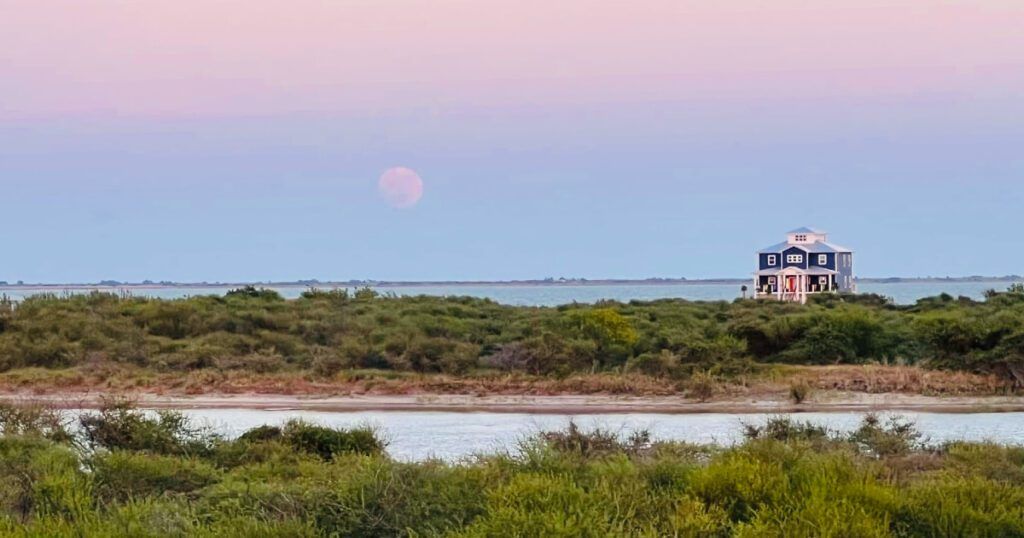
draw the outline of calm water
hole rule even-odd
[[[291,418],[301,418],[312,422],[335,427],[370,425],[377,428],[390,442],[388,452],[397,459],[412,461],[435,457],[453,461],[475,454],[514,448],[519,441],[539,431],[564,427],[572,417],[568,415],[436,412],[326,412],[283,410],[208,409],[183,411],[199,423],[211,426],[227,436],[235,436],[252,427],[267,424],[280,424]],[[763,424],[767,414],[710,414],[601,414],[575,417],[576,422],[586,428],[597,426],[625,433],[641,428],[648,428],[656,439],[727,445],[740,440],[743,424]],[[1010,444],[1024,444],[1024,413],[908,413],[898,414],[914,421],[933,444],[954,440],[992,441]],[[860,413],[799,413],[793,418],[826,426],[834,430],[849,431],[859,424],[864,415]]]
[[[380,292],[401,295],[470,296],[488,298],[504,304],[527,306],[552,306],[574,302],[591,303],[604,299],[623,301],[680,298],[692,300],[731,300],[740,296],[739,284],[703,284],[640,285],[471,285],[415,286],[390,286],[378,288]],[[892,297],[897,304],[910,304],[921,298],[946,293],[955,296],[965,296],[981,300],[985,291],[991,289],[1005,290],[1010,284],[1006,282],[978,282],[944,283],[859,283],[859,291]],[[176,288],[131,289],[132,295],[165,298],[176,298],[200,295],[224,295],[230,288],[203,287],[199,288],[180,287]],[[308,288],[296,286],[273,288],[289,299],[297,297]],[[21,289],[7,289],[0,292],[16,300],[41,292]],[[77,289],[66,292],[77,293],[90,291]],[[119,292],[118,288],[106,288],[105,291]]]

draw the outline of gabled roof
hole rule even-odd
[[[786,232],[789,234],[824,234],[827,233],[821,230],[808,227],[802,227]]]
[[[765,248],[758,251],[759,254],[764,253],[771,254],[776,253],[780,253],[791,248],[795,247],[809,253],[815,254],[824,253],[851,253],[853,250],[826,242],[819,241],[810,243],[796,243],[782,242]]]
[[[847,253],[852,252],[851,250],[831,243],[818,241],[820,242],[809,243],[805,245],[808,252],[813,253],[840,253],[838,252]]]
[[[762,249],[757,253],[779,253],[792,247],[796,247],[806,251],[808,245],[804,244],[791,244],[787,242],[782,242]]]

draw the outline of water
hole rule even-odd
[[[455,461],[477,454],[515,448],[518,442],[539,431],[564,428],[571,418],[584,428],[600,427],[626,433],[641,428],[649,428],[655,439],[685,441],[704,444],[730,445],[742,439],[743,424],[764,424],[765,414],[660,414],[628,413],[586,415],[575,417],[567,415],[511,413],[415,412],[326,412],[291,410],[195,409],[182,411],[198,423],[210,426],[229,437],[236,436],[248,429],[265,424],[279,425],[289,419],[298,418],[333,427],[374,426],[390,441],[388,453],[398,460],[417,461],[433,457]],[[1001,442],[1007,444],[1024,444],[1024,412],[992,413],[932,413],[906,412],[897,414],[913,421],[932,444],[956,440]],[[801,413],[793,416],[796,420],[807,421],[840,431],[849,431],[860,425],[864,413]]]
[[[679,298],[694,300],[732,300],[740,296],[740,284],[677,283],[664,284],[579,285],[575,284],[541,285],[444,285],[422,286],[387,286],[378,288],[379,292],[401,295],[466,296],[488,298],[503,304],[522,306],[552,306],[574,302],[591,303],[605,299],[622,301]],[[915,282],[893,283],[859,283],[858,290],[865,293],[875,293],[890,297],[898,304],[911,304],[921,298],[947,293],[954,296],[965,296],[978,300],[982,299],[985,291],[990,289],[1005,290],[1011,283],[999,281],[979,282]],[[231,287],[158,287],[154,288],[131,288],[128,292],[134,295],[169,299],[201,295],[225,295]],[[35,289],[7,288],[0,291],[16,301],[43,291]],[[271,287],[287,298],[295,298],[308,288],[303,286]],[[52,288],[44,291],[54,293],[82,293],[97,289],[118,293],[120,288],[84,288],[68,289]]]

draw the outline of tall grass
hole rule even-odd
[[[335,430],[305,423],[252,429],[237,439],[205,438],[204,450],[181,450],[181,443],[194,442],[194,427],[140,412],[121,402],[116,413],[93,415],[122,433],[101,443],[46,438],[45,431],[3,427],[0,439],[0,536],[121,536],[367,536],[527,537],[686,536],[789,536],[802,537],[949,536],[1024,537],[1024,447],[977,443],[926,444],[908,421],[869,418],[855,431],[842,434],[778,416],[748,427],[746,441],[731,447],[691,445],[659,441],[642,431],[626,434],[570,427],[541,433],[509,452],[481,456],[461,463],[392,461],[383,450],[384,443],[367,430]],[[169,427],[173,435],[150,435],[151,430]]]

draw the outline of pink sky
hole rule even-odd
[[[702,100],[725,103],[748,100],[885,100],[953,95],[1005,99],[1021,88],[1024,59],[1024,2],[1013,0],[974,1],[876,0],[749,0],[614,2],[368,0],[364,1],[1,0],[0,5],[0,117],[157,116],[199,117],[304,113],[377,113],[419,111],[433,115],[460,108],[582,104],[615,107],[627,103]]]

